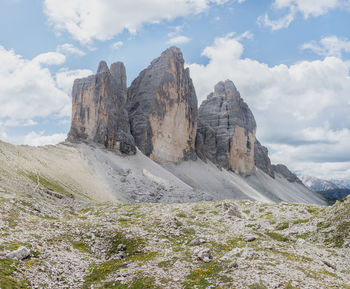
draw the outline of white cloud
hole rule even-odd
[[[341,39],[336,36],[329,36],[321,39],[319,43],[313,41],[303,44],[301,48],[302,49],[304,50],[309,49],[315,53],[322,56],[333,56],[340,57],[342,56],[342,52],[350,53],[350,42],[347,38]]]
[[[258,124],[258,136],[262,143],[269,146],[273,160],[283,162],[295,170],[302,170],[312,166],[314,175],[317,175],[317,163],[324,162],[333,163],[350,162],[349,148],[350,144],[350,118],[349,114],[350,108],[349,97],[350,85],[349,66],[347,62],[335,57],[327,57],[323,60],[311,61],[303,61],[290,66],[282,64],[273,67],[249,58],[242,58],[244,47],[239,40],[241,36],[235,37],[231,35],[215,39],[214,43],[203,50],[202,55],[210,60],[206,65],[193,63],[189,65],[192,77],[200,103],[212,91],[215,84],[219,81],[227,79],[233,80],[243,97],[252,109]]]
[[[57,52],[60,52],[64,54],[68,54],[82,56],[86,55],[86,53],[73,45],[74,44],[64,43],[66,44],[59,45],[57,48]]]
[[[140,0],[126,1],[104,0],[72,0],[68,1],[54,0],[44,0],[44,11],[48,18],[50,23],[55,27],[56,31],[65,31],[69,33],[76,39],[83,43],[90,43],[93,39],[102,40],[107,40],[126,30],[134,34],[143,24],[150,23],[159,23],[162,21],[168,21],[177,18],[201,13],[209,8],[211,4],[222,4],[230,0],[179,0],[175,1],[171,0]],[[241,3],[244,1],[240,0],[237,2]]]
[[[272,31],[277,30],[289,27],[289,25],[293,22],[296,12],[296,10],[294,6],[293,5],[290,9],[289,13],[288,13],[284,16],[276,20],[271,20],[267,14],[266,14],[263,16],[259,16],[257,22],[259,25],[264,26],[270,27]]]
[[[305,19],[309,18],[310,16],[317,17],[325,14],[332,10],[337,8],[342,9],[349,9],[350,5],[350,0],[320,0],[316,1],[312,0],[274,0],[272,7],[273,9],[278,11],[283,10],[288,10],[288,13],[284,16],[276,20],[271,20],[267,14],[258,18],[258,23],[269,27],[273,30],[279,30],[277,29],[287,28],[292,22],[297,14],[298,13],[302,14]]]
[[[93,74],[94,73],[90,70],[86,69],[70,70],[64,69],[56,73],[56,77],[57,87],[63,90],[66,94],[70,94],[71,92],[73,83],[75,79],[82,78],[86,77]]]
[[[37,122],[31,119],[25,120],[8,119],[2,124],[4,128],[9,127],[25,127],[34,126],[38,124]]]
[[[38,132],[33,131],[26,135],[25,135],[23,139],[20,143],[23,144],[34,146],[53,145],[57,144],[64,141],[65,140],[67,136],[66,134],[62,134],[44,135],[44,132],[36,133]]]
[[[170,39],[169,38],[168,44],[172,45],[183,44],[188,43],[191,39],[191,38],[184,36],[177,36],[175,37],[174,37]]]
[[[58,52],[48,52],[46,53],[40,54],[33,59],[32,62],[32,63],[40,65],[60,65],[64,63],[65,63],[66,59],[65,55],[62,54]]]
[[[41,54],[30,60],[25,59],[18,55],[12,50],[7,50],[2,46],[0,46],[0,104],[0,114],[1,118],[8,118],[20,120],[29,119],[36,117],[42,117],[58,115],[66,106],[71,104],[71,100],[65,92],[58,88],[56,82],[49,69],[42,66],[45,64],[62,64],[65,59],[64,55],[54,52]]]
[[[123,46],[124,43],[121,41],[119,41],[112,44],[112,49],[116,50],[120,48],[122,46]]]
[[[46,65],[60,65],[64,63],[66,57],[62,54],[57,52],[50,52],[38,55],[31,60],[25,59],[11,50],[7,50],[2,46],[0,46],[0,104],[0,120],[5,120],[6,126],[26,126],[33,125],[32,119],[38,117],[65,117],[71,115],[71,103],[70,94],[74,79],[84,77],[93,74],[91,70],[84,69],[76,70],[60,69],[56,75],[52,75]]]

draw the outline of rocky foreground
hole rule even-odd
[[[15,193],[5,188],[0,189],[0,288],[196,288],[350,288],[350,197],[330,207],[301,204],[268,204],[249,201],[225,201],[179,204],[96,204],[78,200],[69,195],[38,187],[33,193]]]

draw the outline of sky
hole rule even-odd
[[[121,60],[126,66],[129,84],[155,58],[165,49],[174,45],[181,48],[195,86],[199,103],[203,101],[217,82],[228,79],[232,80],[253,112],[257,122],[257,137],[263,145],[267,146],[273,163],[284,163],[295,172],[327,179],[350,179],[350,0],[129,0],[0,0],[0,140],[16,144],[41,145],[58,143],[65,139],[70,127],[71,109],[71,90],[74,79],[94,74],[101,59],[110,64]]]

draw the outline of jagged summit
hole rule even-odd
[[[234,84],[231,80],[227,80],[225,81],[221,81],[215,85],[214,90],[214,92],[209,94],[208,97],[208,98],[217,97],[224,97],[233,98],[238,100],[241,97],[239,92]]]
[[[144,70],[139,75],[132,83],[128,91],[128,109],[130,120],[131,132],[139,149],[146,155],[159,162],[178,162],[190,158],[194,156],[194,148],[197,125],[197,99],[194,87],[189,74],[189,70],[184,68],[184,58],[179,48],[171,47],[165,51]]]
[[[96,75],[74,81],[72,96],[72,124],[67,140],[73,142],[86,142],[95,147],[94,143],[101,144],[106,148],[122,154],[133,155],[139,149],[137,156],[117,159],[115,155],[104,156],[103,152],[90,150],[80,146],[83,155],[94,167],[94,171],[99,171],[103,168],[100,178],[105,180],[113,193],[128,202],[144,201],[177,202],[188,200],[227,199],[253,199],[263,201],[300,201],[322,203],[318,195],[314,195],[285,167],[271,165],[267,150],[256,138],[256,123],[252,112],[231,80],[219,81],[198,110],[197,96],[190,75],[189,68],[185,69],[183,54],[178,47],[170,47],[150,63],[127,88],[126,70],[123,62],[114,62],[109,68],[105,61],[100,62]],[[133,179],[131,183],[120,182],[114,177],[119,174],[122,166],[132,173]],[[160,181],[163,187],[154,194],[155,188],[148,184]],[[165,189],[170,187],[176,188],[176,192]],[[174,179],[177,186],[170,185]]]
[[[109,69],[107,63],[104,61],[100,61],[97,71],[97,74],[102,73],[109,72]]]
[[[247,104],[244,102],[232,81],[227,80],[224,82],[220,82],[215,86],[214,90],[202,104],[199,109],[199,115],[196,150],[199,156],[203,159],[207,158],[214,163],[222,167],[245,175],[249,175],[253,173],[255,168],[254,161],[254,147],[255,141],[256,123],[253,115]]]
[[[128,116],[125,106],[127,92],[126,81],[126,74],[124,64],[120,63],[111,64],[111,69],[110,71],[105,61],[101,61],[98,67],[97,74],[86,78],[76,80],[73,85],[72,98],[72,119],[71,128],[67,140],[72,141],[81,141],[94,142],[102,144],[107,148],[128,154],[132,154],[136,152],[133,136],[130,133],[130,128]]]

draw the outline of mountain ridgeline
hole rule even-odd
[[[120,62],[114,63],[108,68],[107,63],[101,60],[96,75],[81,79],[77,79],[74,83],[72,94],[73,103],[72,120],[71,128],[67,140],[74,142],[82,141],[99,143],[108,148],[127,155],[136,154],[136,147],[147,156],[158,163],[173,162],[178,163],[185,160],[200,158],[205,161],[209,160],[218,166],[243,175],[251,175],[257,167],[274,178],[274,172],[269,159],[267,149],[260,144],[256,138],[256,123],[253,115],[247,104],[243,100],[232,81],[228,80],[219,82],[211,93],[198,109],[196,92],[190,77],[189,69],[184,67],[184,58],[179,48],[171,47],[165,51],[139,74],[128,89],[126,83],[126,72],[124,64]]]

